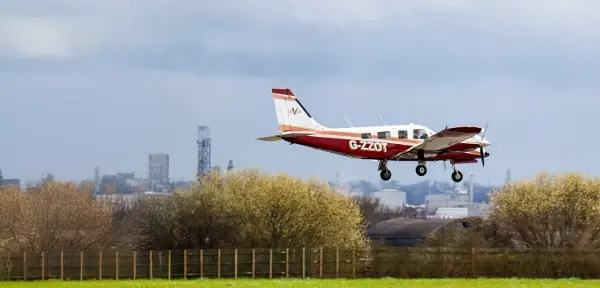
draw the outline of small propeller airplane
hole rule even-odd
[[[422,176],[427,174],[426,162],[431,161],[444,161],[444,170],[446,161],[450,161],[453,171],[451,177],[454,182],[462,182],[463,174],[456,168],[456,164],[475,163],[480,159],[483,166],[485,165],[485,158],[491,155],[483,148],[492,144],[483,138],[488,125],[483,129],[479,127],[469,126],[447,127],[437,133],[427,127],[411,123],[407,125],[387,125],[380,116],[384,126],[355,127],[346,119],[351,128],[328,128],[321,125],[315,120],[290,89],[286,88],[272,88],[272,94],[275,104],[280,133],[271,136],[256,138],[263,141],[276,141],[283,140],[288,142],[349,157],[379,161],[378,169],[382,180],[387,181],[393,176],[387,165],[389,161],[417,161],[416,174]],[[477,135],[483,131],[482,137]]]

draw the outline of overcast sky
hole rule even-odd
[[[171,154],[171,179],[192,179],[196,170],[196,126],[210,125],[213,144],[213,164],[225,167],[230,158],[238,168],[260,168],[269,173],[284,171],[296,176],[334,179],[337,171],[342,179],[379,179],[376,162],[352,159],[281,142],[271,143],[254,140],[278,132],[273,101],[270,94],[272,87],[290,87],[319,122],[328,127],[346,127],[345,116],[356,126],[380,125],[379,115],[389,124],[419,123],[437,131],[448,125],[490,125],[486,137],[492,144],[485,166],[471,164],[458,166],[465,174],[474,173],[479,183],[501,183],[510,167],[514,179],[530,178],[540,171],[558,172],[577,171],[597,175],[600,170],[596,148],[600,101],[600,2],[580,0],[412,0],[350,0],[238,0],[216,1],[184,0],[2,0],[0,6],[0,166],[5,176],[33,180],[50,171],[59,179],[92,179],[95,165],[105,174],[129,171],[146,178],[148,152],[163,152]],[[391,163],[393,178],[407,184],[421,179],[414,172],[415,163]],[[444,171],[442,164],[433,162],[425,179],[450,180],[450,171]]]

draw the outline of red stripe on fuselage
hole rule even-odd
[[[287,138],[283,138],[288,142],[309,147],[328,151],[353,157],[357,157],[365,159],[384,160],[390,160],[396,155],[408,149],[413,146],[410,145],[380,141],[375,141],[368,139],[350,139],[314,136],[297,136],[299,137]],[[457,153],[438,155],[435,157],[424,158],[427,160],[473,159],[479,159],[481,156],[467,153],[455,152]],[[355,140],[359,145],[361,140],[365,140],[371,142],[387,143],[386,147],[380,151],[368,151],[370,149],[376,148],[372,145],[364,145],[364,149],[361,147],[357,149],[351,149],[350,141]],[[417,161],[416,160],[399,160],[402,161]]]

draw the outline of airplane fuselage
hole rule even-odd
[[[486,129],[473,126],[459,126],[445,129],[437,133],[426,127],[414,124],[403,125],[341,128],[328,128],[317,122],[300,102],[291,90],[287,88],[273,88],[272,93],[280,134],[257,138],[263,141],[277,141],[282,140],[292,143],[349,157],[375,160],[379,162],[378,170],[383,181],[391,179],[391,173],[387,166],[388,161],[419,161],[415,171],[420,177],[427,174],[426,161],[432,161],[449,160],[453,170],[451,177],[456,182],[462,181],[464,175],[456,169],[455,164],[466,163],[477,163],[479,158],[484,166],[484,159],[490,155],[483,147],[490,146],[489,142],[476,135]]]
[[[395,156],[407,150],[413,146],[422,143],[425,139],[414,139],[413,131],[418,130],[425,131],[430,137],[434,132],[424,126],[409,124],[411,125],[405,125],[366,127],[331,129],[326,129],[312,130],[316,134],[282,139],[288,142],[336,154],[354,158],[377,160],[400,161],[419,161],[418,156],[411,157],[408,155],[402,158],[396,158]],[[479,149],[480,143],[470,139],[455,144],[448,148],[446,153],[424,153],[424,160],[429,161],[452,160],[463,163],[481,158]],[[306,131],[306,129],[295,129],[291,126],[292,130],[301,130]],[[397,136],[402,133],[403,139]],[[383,138],[388,135],[390,138]],[[383,136],[381,139],[377,136]],[[403,131],[408,133],[399,132]]]

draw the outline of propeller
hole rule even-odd
[[[485,133],[487,132],[488,123],[486,123],[483,133],[481,137],[480,146],[480,154],[483,168],[485,165],[485,158],[482,144],[484,140]]]

